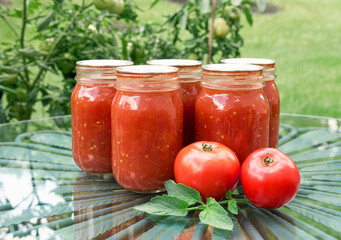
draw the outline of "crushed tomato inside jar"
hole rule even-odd
[[[176,155],[181,149],[183,145],[183,104],[178,91],[179,86],[177,74],[177,68],[163,66],[141,65],[140,66],[122,67],[117,69],[117,91],[112,104],[112,166],[114,175],[117,182],[124,188],[140,192],[157,192],[164,190],[164,181],[174,178],[174,163]]]
[[[72,133],[72,150],[74,161],[83,171],[91,173],[112,173],[111,158],[111,104],[116,92],[114,85],[116,81],[115,70],[116,66],[125,66],[134,64],[130,61],[118,60],[85,60],[76,62],[76,78],[77,83],[74,88],[71,97]]]
[[[224,64],[212,64],[203,66],[203,75],[202,90],[197,98],[195,110],[196,141],[214,141],[222,143],[233,150],[241,163],[250,153],[259,148],[267,147],[269,143],[269,103],[263,91],[262,71],[263,67],[250,65]]]
[[[195,102],[197,97],[200,92],[201,88],[200,84],[202,63],[200,61],[185,59],[157,59],[147,61],[147,64],[154,65],[170,66],[177,67],[179,70],[178,74],[180,86],[179,91],[180,96],[183,102],[184,112],[184,132],[183,145],[186,146],[194,142],[195,140]]]
[[[270,59],[252,58],[233,58],[229,59],[225,59],[221,60],[222,63],[229,64],[250,64],[263,66],[264,68],[263,74],[264,78],[263,78],[265,85],[263,90],[268,99],[270,108],[270,112],[269,135],[269,147],[276,148],[278,147],[279,135],[280,110],[280,98],[278,89],[275,80],[277,76],[275,74],[275,60]]]

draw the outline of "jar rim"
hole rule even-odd
[[[221,63],[226,64],[251,64],[258,65],[256,64],[266,65],[270,65],[275,64],[276,61],[272,59],[258,58],[231,58],[227,59],[223,59],[222,58]]]
[[[153,59],[147,61],[147,64],[154,65],[171,66],[177,67],[177,66],[181,67],[188,66],[197,66],[202,65],[202,62],[197,60],[183,59]]]
[[[203,70],[209,71],[228,72],[242,72],[257,71],[261,71],[265,68],[262,66],[256,65],[238,64],[209,64],[203,66]]]
[[[90,60],[84,60],[78,61],[76,62],[76,66],[87,67],[112,67],[127,66],[135,64],[131,61],[125,60],[107,59],[92,59]]]
[[[160,74],[173,73],[178,72],[178,68],[169,66],[157,65],[134,65],[132,66],[128,66],[120,67],[116,68],[116,72],[119,73],[142,74]]]

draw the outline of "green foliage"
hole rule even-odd
[[[218,202],[216,202],[214,198],[208,198],[207,201],[207,205],[206,203],[205,208],[199,215],[200,221],[205,224],[213,226],[220,229],[228,230],[232,230],[233,228],[233,223],[227,212],[224,209]]]
[[[163,215],[182,216],[186,216],[188,212],[187,213],[187,209],[189,205],[188,203],[182,200],[175,197],[166,195],[161,195],[163,196],[158,196],[151,199],[148,203],[135,207],[136,210],[147,212],[147,213],[155,215]]]
[[[168,195],[176,197],[182,200],[187,202],[190,205],[194,204],[197,202],[201,202],[202,200],[200,195],[199,192],[193,189],[182,184],[177,184],[173,181],[168,181],[164,183],[167,190]]]
[[[157,196],[151,199],[150,202],[134,207],[137,210],[149,213],[149,214],[158,215],[185,216],[188,214],[188,211],[198,210],[202,210],[199,215],[199,218],[202,223],[213,226],[213,227],[230,231],[233,229],[233,223],[228,213],[221,205],[228,204],[228,210],[234,214],[238,214],[237,202],[245,203],[249,203],[249,200],[237,199],[232,199],[231,190],[226,196],[231,196],[230,199],[218,202],[213,198],[208,198],[206,203],[202,202],[199,192],[194,189],[181,184],[176,184],[174,181],[170,180],[165,182],[165,186],[168,195]]]
[[[144,13],[137,6],[133,0],[124,0],[124,10],[118,14],[112,14],[107,10],[101,11],[93,7],[92,0],[83,0],[80,4],[71,0],[51,0],[47,2],[36,0],[22,0],[22,9],[0,7],[0,18],[16,37],[14,41],[7,42],[3,39],[0,44],[0,89],[3,93],[1,116],[1,122],[5,121],[30,119],[39,101],[51,116],[70,114],[70,96],[75,83],[75,61],[85,59],[126,59],[133,60],[135,64],[145,63],[147,59],[166,58],[198,58],[205,61],[210,47],[208,43],[211,12],[210,0],[191,0],[185,4],[174,14],[166,17],[165,22],[149,22],[142,25],[139,21],[139,14]],[[235,57],[240,55],[239,49],[243,44],[243,40],[239,32],[241,28],[239,14],[244,11],[250,24],[252,17],[248,9],[253,3],[249,1],[242,1],[220,0],[216,9],[216,17],[224,18],[231,30],[225,37],[213,39],[212,47],[213,53],[209,61],[218,61],[222,58]],[[55,75],[61,80],[58,84],[52,83],[46,77],[48,72]],[[230,12],[224,12],[224,8],[232,5],[235,9]],[[160,1],[154,0],[149,7],[153,7]]]

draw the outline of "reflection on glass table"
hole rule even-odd
[[[137,239],[337,239],[341,238],[341,119],[282,114],[280,132],[279,148],[296,162],[301,174],[301,184],[296,198],[289,204],[277,210],[266,210],[247,205],[239,205],[240,210],[238,216],[233,216],[234,227],[232,232],[216,229],[198,222],[198,212],[191,212],[187,217],[163,217],[149,216],[133,209],[134,206],[147,202],[154,195],[141,195],[122,189],[115,181],[111,174],[101,175],[92,175],[81,171],[74,163],[71,150],[71,117],[67,116],[0,125],[0,239]]]

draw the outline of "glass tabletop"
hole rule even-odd
[[[111,174],[101,175],[92,175],[81,171],[74,163],[71,150],[71,116],[65,116],[0,125],[0,239],[205,239],[341,239],[341,119],[282,114],[281,119],[279,148],[296,162],[301,174],[301,183],[297,195],[293,201],[280,209],[272,210],[261,209],[247,204],[239,205],[239,214],[232,217],[235,224],[232,231],[224,231],[198,222],[198,212],[191,212],[187,217],[161,217],[149,216],[133,209],[134,206],[147,202],[154,195],[141,195],[122,189],[115,181]]]

